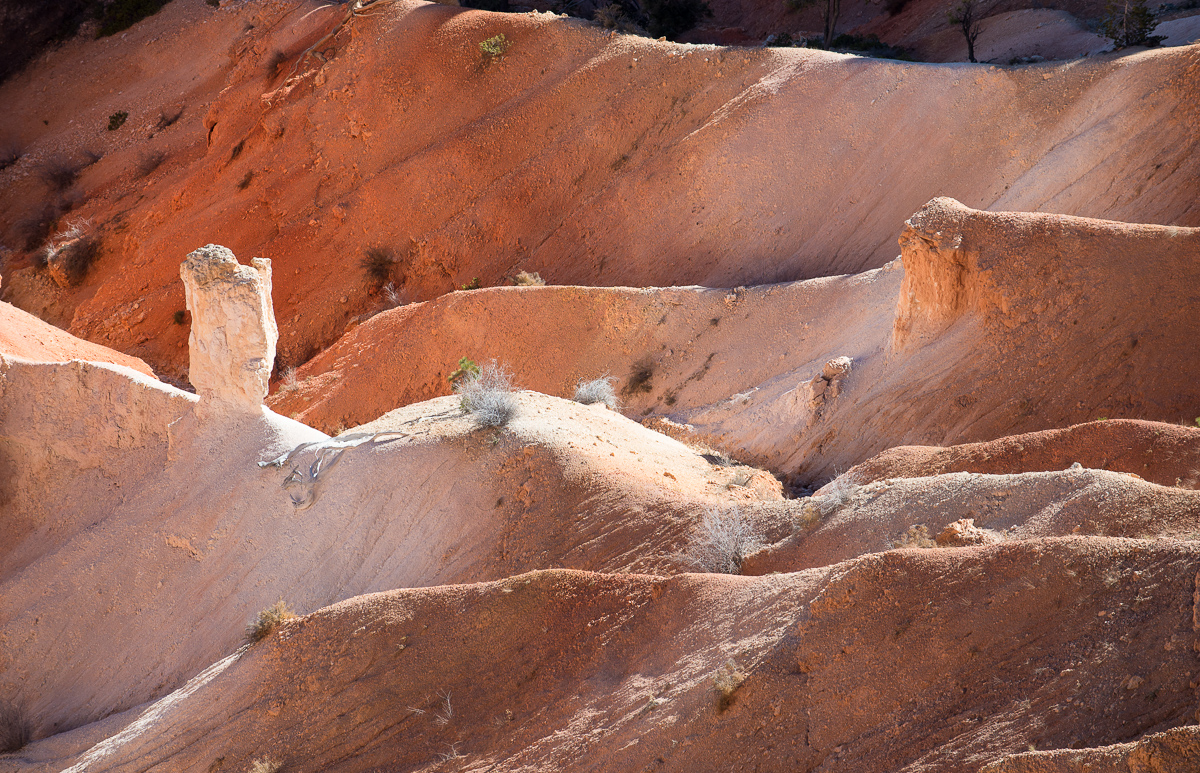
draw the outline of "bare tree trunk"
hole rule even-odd
[[[835,34],[837,19],[840,14],[840,0],[826,0],[826,4],[824,38],[824,43],[827,48],[832,46],[833,41]]]

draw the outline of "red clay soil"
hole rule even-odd
[[[1086,468],[1132,473],[1152,483],[1191,489],[1200,488],[1200,428],[1134,420],[1113,420],[1092,422],[1067,428],[1015,435],[991,441],[940,448],[924,446],[899,446],[888,450],[847,471],[847,476],[859,484],[890,478],[913,478],[957,472],[1000,474],[1063,470],[1076,463]]]
[[[934,195],[950,195],[979,208],[1046,211],[1176,225],[1200,225],[1197,52],[1183,47],[1035,69],[916,65],[808,51],[683,46],[610,33],[590,23],[546,14],[498,14],[419,3],[393,3],[351,20],[307,59],[301,54],[338,26],[346,9],[261,0],[213,10],[198,0],[178,0],[116,40],[70,42],[0,88],[0,101],[25,105],[11,127],[29,153],[3,174],[0,227],[13,247],[13,223],[50,194],[34,171],[50,154],[100,146],[108,155],[82,173],[76,191],[84,197],[70,216],[90,219],[104,240],[100,259],[82,286],[63,290],[50,319],[76,334],[141,357],[168,378],[184,378],[186,333],[172,318],[183,307],[176,274],[181,257],[206,242],[225,244],[244,260],[257,254],[274,259],[281,366],[297,366],[342,336],[349,321],[377,303],[381,286],[358,263],[372,244],[395,251],[390,278],[406,301],[426,300],[473,281],[494,286],[524,268],[558,284],[734,286],[861,271],[895,258],[894,236],[905,218]],[[47,293],[18,251],[6,276],[6,299],[25,308],[45,308]],[[480,52],[479,43],[502,33],[512,46],[494,62]],[[181,122],[157,131],[161,106],[186,104]],[[161,167],[142,175],[137,161],[153,149],[168,154]],[[132,110],[124,130],[106,131],[109,114]],[[66,77],[83,67],[100,80]],[[130,67],[128,50],[143,51]]]
[[[1067,538],[967,549],[893,551],[799,574],[757,578],[687,575],[670,578],[563,571],[535,572],[485,584],[394,591],[358,597],[287,623],[262,642],[215,663],[177,693],[111,721],[56,737],[0,762],[0,771],[52,771],[78,760],[81,768],[108,771],[246,769],[256,760],[275,760],[290,770],[348,773],[383,770],[707,770],[972,771],[1030,749],[1101,746],[1185,726],[1194,721],[1196,543]]]
[[[64,362],[72,360],[85,360],[111,363],[131,368],[153,378],[154,372],[141,360],[73,336],[7,303],[0,302],[0,357],[9,356],[40,362]]]

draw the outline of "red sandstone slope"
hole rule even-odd
[[[86,728],[39,745],[1,764],[6,771],[57,770],[77,759],[78,771],[246,769],[255,759],[273,759],[296,771],[486,769],[495,770],[765,770],[971,771],[1028,748],[1098,746],[1191,723],[1196,696],[1189,682],[1195,663],[1192,591],[1198,558],[1193,544],[1067,538],[978,549],[891,552],[811,572],[765,578],[684,575],[672,579],[543,571],[480,585],[399,591],[359,597],[290,623],[264,642],[219,661],[174,695],[124,716],[127,730],[102,741]]]
[[[814,52],[678,46],[608,33],[588,23],[546,15],[499,15],[424,4],[393,4],[352,20],[320,50],[328,62],[298,55],[337,23],[339,10],[263,2],[222,9],[201,27],[195,0],[182,0],[131,31],[130,44],[148,39],[165,25],[201,29],[214,55],[172,100],[187,100],[190,122],[167,130],[171,155],[161,169],[138,180],[133,147],[83,174],[78,216],[93,218],[107,243],[93,277],[53,305],[53,313],[79,335],[137,354],[175,379],[183,375],[182,331],[170,321],[182,305],[173,279],[181,256],[203,242],[222,242],[239,254],[274,258],[282,365],[297,365],[340,337],[349,319],[375,303],[376,286],[356,264],[367,245],[391,246],[400,258],[392,277],[408,300],[428,299],[478,277],[492,285],[519,269],[537,270],[552,283],[615,285],[747,284],[862,270],[894,258],[893,237],[903,218],[934,195],[952,195],[976,207],[1049,211],[1159,223],[1197,225],[1196,50],[1174,49],[1035,70],[905,64]],[[13,220],[45,194],[30,167],[53,148],[71,150],[106,137],[102,118],[124,102],[109,97],[76,129],[61,107],[45,128],[27,114],[21,128],[32,154],[5,174],[4,210]],[[88,101],[82,86],[62,86],[60,72],[121,43],[76,44],[1,89],[8,100],[45,89],[59,102]],[[18,268],[8,297],[30,307],[44,305],[46,290]],[[501,60],[485,63],[478,43],[500,33],[513,43]],[[136,324],[123,312],[141,298],[148,317]],[[186,37],[177,35],[161,55],[178,61]],[[287,60],[277,77],[267,71],[277,49]],[[154,115],[137,114],[139,132],[153,127]],[[110,76],[117,92],[140,80]],[[234,14],[253,26],[238,37]]]
[[[62,362],[72,360],[84,360],[113,363],[134,369],[151,377],[155,376],[152,370],[141,360],[72,336],[9,304],[0,302],[0,356],[14,356],[29,360],[45,362]]]

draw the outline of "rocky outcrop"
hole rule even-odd
[[[179,269],[184,283],[187,307],[192,317],[189,379],[196,388],[205,408],[226,407],[237,411],[260,412],[274,362],[278,332],[271,299],[271,261],[253,257],[250,266],[240,265],[230,249],[210,244],[190,253]]]

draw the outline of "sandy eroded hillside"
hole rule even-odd
[[[419,2],[379,3],[367,10],[268,0],[210,5],[178,0],[118,38],[68,41],[0,88],[27,153],[0,173],[4,252],[0,337],[0,772],[160,771],[959,771],[1044,773],[1190,770],[1200,758],[1200,360],[1191,355],[1200,332],[1199,45],[1120,53],[1033,67],[907,64],[812,51],[683,45],[619,35],[556,14],[493,14]],[[76,284],[58,257],[38,268],[21,219],[50,200],[102,237],[97,261]],[[486,392],[492,414],[450,388],[463,358],[508,368],[516,389]],[[49,158],[104,151],[57,193],[40,172]],[[577,383],[603,376],[613,385],[613,406],[572,401]],[[371,277],[360,262],[367,246],[392,249],[386,276]],[[246,625],[281,600],[298,615],[256,630]],[[503,32],[509,49],[487,58],[478,43]],[[520,270],[540,272],[546,286],[507,285]],[[129,109],[125,127],[104,128],[118,109]]]

